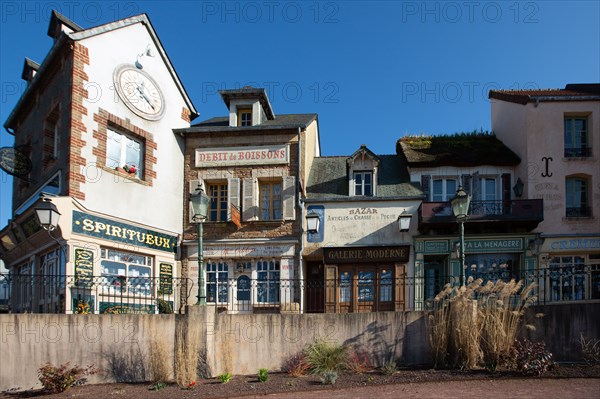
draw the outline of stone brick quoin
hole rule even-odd
[[[181,116],[182,120],[183,120],[189,123],[191,122],[191,111],[184,107],[182,107],[182,111]]]
[[[81,149],[87,144],[83,139],[83,135],[87,130],[82,118],[89,113],[83,102],[87,99],[88,93],[84,88],[84,83],[88,81],[88,76],[84,69],[85,65],[89,65],[89,52],[87,48],[76,41],[73,45],[73,62],[71,96],[72,94],[71,123],[71,140],[70,144],[71,148],[69,160],[70,167],[67,178],[69,190],[69,195],[81,200],[85,200],[85,195],[81,190],[81,184],[85,183],[85,177],[80,171],[86,164],[86,159],[81,156]]]

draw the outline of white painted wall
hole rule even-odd
[[[81,154],[90,163],[83,172],[87,178],[81,190],[87,196],[84,205],[89,209],[168,230],[177,233],[182,232],[183,196],[183,140],[173,134],[172,129],[190,126],[180,117],[185,103],[145,26],[140,23],[82,40],[81,43],[89,49],[90,65],[84,66],[89,78],[88,86],[89,98],[85,105],[89,111],[84,121],[88,129],[83,138],[87,143]],[[153,134],[158,147],[154,155],[158,160],[154,168],[157,174],[152,187],[140,184],[94,167],[97,158],[92,154],[92,148],[97,145],[97,140],[93,138],[93,131],[99,126],[93,119],[100,107],[123,119],[129,119],[131,123]],[[163,117],[158,121],[148,121],[139,117],[126,107],[117,95],[113,83],[113,70],[123,63],[134,64],[137,56],[145,50],[148,44],[155,57],[141,57],[142,69],[152,76],[163,92],[166,110]]]

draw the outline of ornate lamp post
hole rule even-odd
[[[467,219],[471,196],[465,192],[460,185],[455,195],[451,200],[451,205],[454,216],[455,216],[460,228],[460,285],[464,286],[464,274],[465,256],[464,233],[464,223]]]
[[[49,232],[53,231],[58,227],[58,223],[60,215],[56,206],[49,198],[43,198],[43,201],[34,208],[35,213],[38,224],[45,230]]]
[[[206,299],[204,279],[203,254],[203,223],[207,217],[210,198],[204,191],[201,184],[199,184],[195,192],[189,196],[192,203],[193,213],[193,220],[198,223],[198,286],[199,284],[198,293],[198,300],[197,305],[206,305]]]

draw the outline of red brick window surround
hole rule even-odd
[[[130,120],[120,118],[101,108],[98,113],[94,114],[94,119],[98,124],[98,129],[93,131],[93,137],[98,141],[98,145],[93,148],[93,153],[97,158],[97,166],[102,169],[122,176],[133,180],[145,185],[152,186],[154,180],[157,176],[155,169],[157,162],[156,153],[157,149],[157,145],[153,138],[152,134],[132,124]],[[143,146],[142,153],[143,164],[141,168],[142,172],[139,176],[134,175],[128,176],[119,172],[113,167],[109,167],[107,160],[107,154],[108,132],[109,129],[125,135],[138,142]]]

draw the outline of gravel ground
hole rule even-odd
[[[282,373],[270,373],[268,381],[260,383],[255,376],[234,376],[229,383],[223,384],[214,379],[197,381],[193,389],[183,389],[171,384],[160,390],[152,390],[152,383],[134,384],[113,383],[109,384],[85,385],[72,388],[60,394],[46,395],[42,392],[33,390],[21,392],[7,392],[0,394],[0,398],[22,398],[27,397],[96,399],[103,398],[141,398],[164,399],[253,397],[268,395],[279,398],[325,398],[376,397],[380,398],[405,397],[414,398],[484,397],[495,391],[501,393],[501,397],[578,398],[600,398],[600,367],[564,365],[558,367],[541,377],[524,378],[512,372],[500,371],[493,373],[482,371],[414,370],[401,370],[393,375],[385,375],[377,371],[360,374],[341,374],[334,385],[323,385],[317,376],[310,376],[295,378]]]

